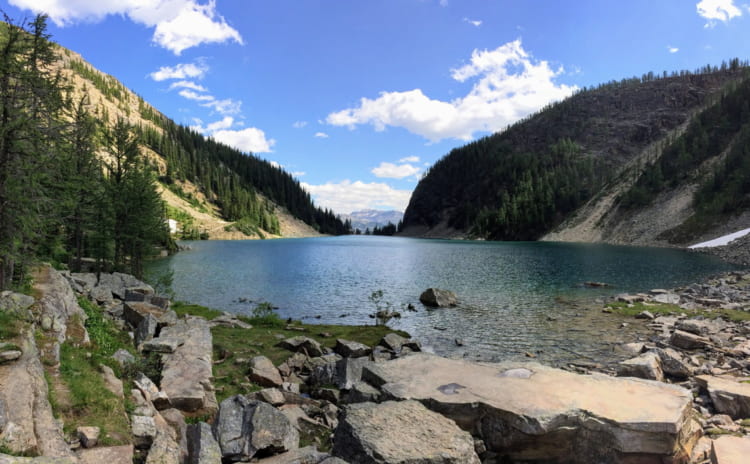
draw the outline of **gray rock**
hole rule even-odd
[[[639,319],[654,320],[655,318],[654,314],[649,311],[645,310],[636,315],[635,318]]]
[[[331,459],[327,454],[317,451],[314,446],[307,446],[307,447],[296,449],[274,456],[258,460],[256,464],[323,464],[324,462],[328,464],[348,464],[340,460],[336,461],[329,461]]]
[[[201,423],[189,425],[187,433],[188,439],[188,464],[221,464],[222,453],[219,445],[214,436],[210,425],[204,422],[199,422]]]
[[[361,343],[342,339],[337,339],[334,349],[335,352],[344,357],[358,358],[367,356],[371,353],[372,349],[368,346]]]
[[[750,439],[746,436],[742,437],[730,436],[721,436],[712,441],[710,453],[711,464],[739,464],[747,462],[748,455],[750,455]]]
[[[183,458],[181,448],[178,442],[178,438],[172,429],[160,414],[154,415],[154,420],[156,427],[156,435],[152,444],[149,449],[145,464],[180,464]]]
[[[347,404],[369,402],[380,402],[382,395],[380,391],[364,381],[360,381],[355,383],[342,399],[342,402]]]
[[[114,298],[111,289],[106,287],[98,286],[90,290],[88,294],[89,298],[95,301],[99,304],[108,305],[114,302]]]
[[[399,402],[387,402],[379,404],[363,403],[349,406],[345,411],[345,415],[335,432],[333,454],[348,461],[365,464],[402,464],[421,463],[428,464],[479,464],[480,461],[474,450],[474,442],[470,434],[460,429],[452,420],[429,410],[417,401],[408,400]]]
[[[693,370],[688,363],[683,360],[683,356],[676,350],[668,348],[654,350],[659,356],[661,360],[662,371],[667,375],[679,379],[685,379],[689,377],[693,374]]]
[[[188,457],[187,426],[184,415],[178,410],[174,408],[171,408],[160,411],[159,413],[171,429],[172,435],[175,440],[179,445],[181,453],[181,462],[186,462]]]
[[[176,351],[178,347],[184,343],[184,340],[172,337],[165,337],[161,336],[145,342],[141,346],[142,351],[147,352],[164,353],[168,354]]]
[[[299,435],[297,431],[282,413],[266,403],[255,401],[251,401],[242,396],[238,395],[224,400],[220,406],[219,411],[214,427],[214,431],[222,451],[223,458],[231,461],[248,460],[260,452],[265,454],[285,452],[298,447]]]
[[[746,418],[750,417],[750,384],[737,382],[738,381],[723,378],[705,375],[695,377],[696,383],[704,390],[708,392],[715,409],[720,413],[727,414],[734,419]]]
[[[112,369],[108,366],[104,365],[100,365],[100,369],[106,388],[111,392],[120,398],[124,398],[123,382],[117,377]]]
[[[28,295],[6,291],[0,292],[0,312],[4,312],[15,315],[23,320],[30,321],[32,320],[32,315],[29,309],[35,302],[34,298]]]
[[[206,414],[211,414],[216,411],[217,406],[212,383],[212,338],[209,325],[205,319],[188,317],[184,320],[180,320],[177,324],[163,328],[159,337],[180,339],[184,342],[172,353],[163,355],[163,365],[161,387],[170,399],[172,406],[183,411],[201,411]]]
[[[147,302],[147,295],[141,292],[126,290],[123,301],[131,302]]]
[[[95,447],[98,443],[99,438],[101,431],[99,427],[82,427],[77,427],[77,434],[81,444],[85,448],[91,448]]]
[[[387,348],[395,353],[400,353],[403,348],[407,348],[414,352],[421,351],[421,346],[417,340],[407,339],[395,333],[389,333],[383,337],[379,344]]]
[[[125,302],[123,305],[123,317],[128,324],[132,327],[137,328],[148,314],[149,315],[153,316],[156,320],[161,322],[162,318],[168,313],[164,309],[146,302]]]
[[[141,392],[146,400],[151,402],[157,410],[166,409],[171,407],[169,396],[163,391],[158,388],[155,383],[142,373],[139,373],[134,380],[134,384]]]
[[[680,303],[680,296],[674,293],[661,293],[653,296],[653,301],[664,304],[672,304],[676,305]]]
[[[653,352],[646,352],[637,357],[619,363],[617,367],[617,375],[621,377],[633,377],[659,381],[663,381],[664,377],[659,356]]]
[[[270,360],[264,356],[256,356],[250,360],[249,376],[250,380],[264,387],[278,387],[282,385],[283,380],[278,370]]]
[[[275,388],[266,388],[256,393],[256,398],[260,400],[273,406],[279,406],[285,404],[285,398],[283,393],[279,389]]]
[[[676,330],[675,331],[670,338],[670,344],[676,347],[688,350],[701,349],[711,345],[711,341],[707,338],[687,332]]]
[[[131,418],[131,427],[134,444],[138,449],[148,449],[153,443],[157,432],[154,417],[133,415]]]
[[[135,363],[135,357],[130,353],[126,350],[122,349],[118,349],[111,357],[116,360],[121,367],[123,367],[127,364]]]
[[[133,445],[123,445],[125,446],[105,447],[98,447],[90,449],[81,449],[78,453],[79,464],[133,464],[134,450]]]
[[[0,364],[7,362],[14,361],[18,359],[22,356],[22,352],[18,350],[6,350],[4,351],[0,350]]]
[[[709,335],[718,333],[726,327],[726,323],[720,319],[714,320],[687,319],[677,322],[676,329],[698,335]]]
[[[320,343],[315,340],[308,337],[300,336],[289,338],[281,341],[278,345],[279,346],[294,352],[305,352],[310,357],[318,357],[323,355],[324,351]]]
[[[139,346],[143,343],[151,340],[155,336],[158,326],[158,320],[151,314],[146,314],[145,316],[137,327],[134,333],[134,337],[136,346]]]
[[[458,302],[456,294],[450,291],[436,288],[429,288],[420,295],[420,302],[426,306],[435,307],[449,307],[456,306]]]

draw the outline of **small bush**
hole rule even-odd
[[[260,302],[252,311],[252,316],[248,321],[250,324],[267,327],[275,328],[284,327],[286,322],[275,312],[272,304],[268,302]]]

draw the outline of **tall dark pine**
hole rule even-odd
[[[6,16],[6,24],[0,30],[0,288],[7,288],[21,276],[15,274],[34,253],[41,231],[45,230],[44,221],[49,218],[44,214],[48,206],[44,189],[45,180],[55,159],[54,144],[59,129],[58,118],[64,106],[59,75],[53,72],[54,50],[46,32],[46,17],[38,16],[30,23],[15,24]]]

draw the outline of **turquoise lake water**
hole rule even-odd
[[[428,240],[389,237],[349,236],[259,241],[208,241],[184,242],[193,249],[150,263],[148,271],[152,275],[172,270],[175,298],[241,314],[249,314],[256,302],[267,301],[278,307],[279,315],[314,323],[373,324],[368,315],[376,309],[368,298],[375,290],[383,290],[385,300],[398,309],[410,303],[417,307],[417,312],[401,311],[403,317],[388,324],[407,331],[439,354],[491,360],[524,358],[526,351],[537,355],[540,360],[557,364],[574,360],[599,359],[626,336],[616,316],[603,315],[592,301],[619,293],[680,286],[732,268],[729,264],[708,256],[672,249],[538,242],[479,242]],[[459,294],[460,306],[429,311],[419,303],[419,294],[428,287],[449,289]],[[582,286],[587,281],[605,282],[611,287],[594,289]],[[463,346],[456,346],[455,338],[462,340]]]

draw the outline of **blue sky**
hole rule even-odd
[[[0,0],[0,8],[17,20],[41,11],[50,15],[50,32],[56,42],[77,52],[97,68],[111,74],[171,118],[226,143],[279,164],[299,178],[319,205],[344,213],[367,208],[403,210],[423,171],[453,148],[503,128],[518,119],[583,87],[654,71],[693,69],[734,57],[750,58],[750,0],[534,0]]]

